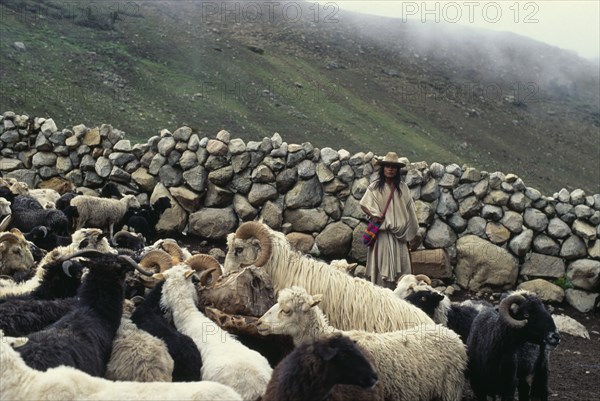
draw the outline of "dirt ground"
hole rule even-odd
[[[590,335],[590,340],[562,333],[560,345],[551,353],[549,367],[549,401],[595,401],[600,400],[600,311],[588,313],[582,313],[565,303],[551,307],[552,313],[557,315],[564,314],[574,319],[585,326]],[[180,240],[194,252],[208,253],[209,250],[215,247],[225,251],[226,245],[222,243],[210,244],[206,243],[200,244],[191,238],[184,237]],[[463,401],[477,401],[472,392],[468,383],[466,382]],[[458,301],[471,298],[471,294],[464,292],[458,292],[451,300]],[[223,259],[219,258],[222,264]]]

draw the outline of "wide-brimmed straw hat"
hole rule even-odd
[[[403,162],[399,160],[398,155],[394,152],[388,152],[383,158],[379,158],[376,162],[377,165],[392,165],[400,167],[403,167],[407,165]]]

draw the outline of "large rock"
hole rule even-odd
[[[191,187],[194,191],[202,192],[206,190],[207,176],[207,171],[202,166],[198,166],[185,171],[182,175],[184,182]]]
[[[513,233],[518,234],[523,230],[523,219],[521,214],[513,211],[505,211],[504,215],[500,221],[503,225]]]
[[[556,256],[559,255],[560,249],[560,245],[554,240],[548,236],[543,234],[538,234],[535,238],[533,242],[533,250],[543,254]]]
[[[510,289],[515,286],[518,273],[518,260],[506,250],[497,246],[474,235],[468,235],[459,239],[456,244],[457,250],[457,263],[455,271],[457,282],[460,286],[467,289],[476,291],[485,286],[499,287],[503,289]]]
[[[469,196],[461,201],[459,205],[459,212],[463,218],[467,218],[479,215],[483,205],[475,196]]]
[[[363,244],[362,239],[362,235],[365,231],[367,225],[363,221],[355,227],[353,231],[352,246],[351,252],[349,256],[361,263],[366,263],[367,256],[369,248]]]
[[[305,254],[310,254],[311,251],[315,242],[315,240],[312,235],[303,233],[293,232],[286,235],[286,237],[290,243],[293,248]]]
[[[258,214],[258,210],[252,206],[248,200],[244,196],[239,194],[235,194],[233,200],[233,207],[236,213],[242,221],[246,221],[253,220]]]
[[[172,195],[186,212],[194,212],[198,210],[201,204],[201,199],[199,195],[185,187],[174,187],[169,189]]]
[[[568,260],[572,260],[585,257],[587,254],[587,250],[586,246],[584,242],[581,238],[576,235],[571,235],[562,244],[560,252],[560,256]]]
[[[536,209],[531,208],[527,208],[524,213],[524,224],[528,227],[532,229],[537,232],[541,232],[545,230],[548,225],[548,219],[546,215],[542,212]]]
[[[206,207],[226,207],[232,203],[234,193],[229,190],[215,185],[208,181],[208,187],[204,203]]]
[[[284,222],[291,223],[293,231],[309,233],[319,232],[327,225],[327,215],[322,209],[287,209],[284,213]]]
[[[424,202],[418,199],[415,203],[415,209],[417,217],[417,220],[420,225],[428,225],[432,223],[434,218],[434,211],[429,203]],[[466,227],[466,221],[465,224]]]
[[[567,302],[581,312],[584,313],[590,312],[595,306],[597,301],[600,294],[596,293],[589,293],[584,291],[573,289],[567,289],[565,293]]]
[[[262,205],[269,200],[273,200],[277,199],[278,195],[277,189],[273,186],[268,184],[254,183],[248,195],[248,200],[254,207],[258,207]]]
[[[533,239],[534,232],[530,229],[524,229],[520,234],[516,236],[510,241],[509,246],[510,250],[517,256],[524,256],[529,250],[531,246]]]
[[[429,278],[444,279],[452,277],[452,267],[450,263],[450,259],[448,253],[445,249],[421,249],[423,250],[411,251],[411,265],[413,274],[426,274]]]
[[[600,261],[598,261],[587,259],[581,259],[571,263],[567,269],[567,277],[576,288],[592,291],[596,291],[599,289],[600,279]]]
[[[283,211],[279,205],[271,201],[267,201],[264,205],[260,213],[260,220],[265,224],[275,230],[280,230],[282,226],[283,220]]]
[[[167,188],[162,183],[158,183],[155,187],[150,198],[150,203],[152,204],[162,197],[167,196],[171,202],[171,207],[165,210],[165,211],[161,216],[156,226],[157,233],[181,233],[185,228],[187,221],[187,214],[183,208],[177,203]]]
[[[488,239],[494,244],[501,245],[508,241],[510,237],[510,231],[500,223],[494,222],[493,221],[487,223],[485,231]]]
[[[326,226],[324,230],[316,237],[316,243],[322,257],[323,256],[331,259],[338,258],[345,258],[350,251],[352,243],[352,238],[353,230],[345,224],[341,222],[336,222]]]
[[[222,209],[216,208],[205,208],[197,212],[190,215],[189,224],[189,233],[205,238],[216,239],[223,239],[236,228],[237,222],[237,217],[232,207]]]
[[[565,296],[564,290],[560,287],[545,280],[541,279],[533,280],[521,283],[516,289],[529,291],[535,293],[542,301],[547,302],[554,302],[558,303],[562,302]]]
[[[458,205],[453,197],[451,192],[444,188],[441,192],[436,210],[436,213],[441,216],[445,216],[450,215],[458,211]]]
[[[565,264],[562,258],[532,252],[526,256],[520,274],[523,276],[559,278],[565,275]]]
[[[346,199],[344,206],[342,216],[346,217],[350,217],[358,219],[362,219],[365,218],[365,214],[362,210],[360,205],[360,201],[351,196]]]
[[[596,239],[596,228],[593,226],[580,219],[578,219],[573,223],[572,228],[573,232],[583,239],[588,241],[592,241]]]
[[[108,158],[103,157],[99,157],[96,162],[95,166],[95,170],[99,177],[105,178],[109,176],[111,172],[112,168],[112,164]]]
[[[448,247],[452,245],[456,242],[457,237],[452,228],[440,220],[436,219],[433,224],[429,229],[426,237],[424,242],[426,247],[431,248],[444,248]]]
[[[547,229],[548,235],[553,238],[560,239],[565,238],[571,235],[571,230],[567,224],[559,218],[554,218],[550,219]]]
[[[181,185],[183,181],[182,171],[180,169],[173,167],[169,165],[163,165],[159,170],[159,176],[160,180],[165,186],[169,187],[173,187]]]
[[[285,200],[284,200],[286,208],[311,208],[320,204],[323,196],[323,189],[317,177],[315,176],[307,181],[298,181],[296,185],[285,195]]]

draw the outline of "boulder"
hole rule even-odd
[[[457,250],[457,264],[455,270],[457,282],[463,288],[476,291],[486,286],[499,287],[503,289],[510,289],[515,286],[518,273],[518,260],[505,249],[499,247],[474,235],[468,235],[459,239],[456,244]]]
[[[345,224],[341,222],[336,222],[326,226],[324,230],[316,237],[316,244],[322,256],[330,259],[339,258],[345,258],[350,251],[352,243],[352,238],[353,230]]]
[[[319,232],[327,225],[327,215],[322,209],[286,209],[284,212],[284,222],[291,223],[293,231],[309,233]]]
[[[535,293],[542,301],[547,302],[554,302],[558,303],[562,302],[565,296],[565,291],[560,287],[543,279],[536,279],[530,281],[524,282],[518,285],[517,289],[529,291]]]
[[[205,208],[191,214],[189,220],[189,232],[192,234],[197,235],[203,238],[218,239],[224,239],[227,235],[235,230],[238,220],[233,208],[229,207],[225,208]]]
[[[309,254],[314,245],[315,241],[312,235],[303,233],[296,232],[292,232],[288,234],[287,233],[286,237],[290,243],[293,248],[305,254]]]
[[[533,252],[526,255],[520,274],[523,276],[559,278],[565,275],[565,264],[562,258]]]
[[[410,252],[411,265],[413,274],[424,274],[433,279],[446,279],[452,277],[452,268],[449,256],[445,249],[423,249]]]
[[[581,259],[571,263],[567,269],[567,277],[576,288],[591,291],[596,291],[600,289],[599,285],[600,283],[600,261],[588,259]]]
[[[582,313],[586,313],[593,310],[600,295],[600,294],[596,293],[591,293],[584,291],[573,289],[567,289],[565,292],[567,302],[572,306]]]

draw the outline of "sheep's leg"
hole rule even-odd
[[[109,226],[109,237],[112,241],[113,237],[114,223],[111,223]]]
[[[526,378],[519,380],[518,389],[519,401],[528,401],[530,400],[529,395],[530,390],[530,386]]]

